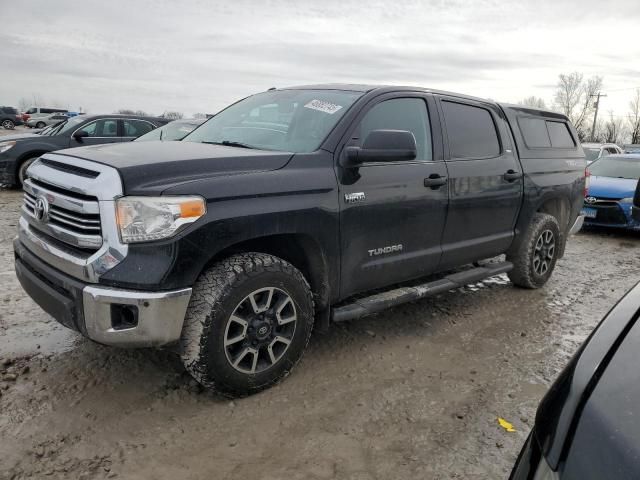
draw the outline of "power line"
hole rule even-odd
[[[616,89],[608,89],[605,91],[609,92],[613,92],[629,90],[633,90],[640,89],[640,86],[635,86],[637,87],[631,87]]]

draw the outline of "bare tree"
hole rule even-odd
[[[594,111],[594,103],[591,97],[602,89],[603,81],[602,77],[595,76],[585,80],[584,75],[578,72],[574,72],[570,74],[560,74],[555,95],[555,102],[557,107],[571,120],[579,134],[581,140],[586,139],[589,120]]]
[[[624,138],[625,133],[624,128],[624,122],[622,118],[618,117],[614,117],[613,113],[611,110],[609,113],[609,118],[604,125],[604,130],[603,141],[607,143],[615,143],[622,142]]]
[[[196,112],[193,116],[194,119],[203,119],[208,117],[207,114],[199,112],[197,114]]]
[[[545,109],[547,108],[545,100],[539,97],[533,96],[529,96],[518,102],[519,104],[520,105],[538,108]]]
[[[640,89],[637,89],[634,98],[630,101],[629,106],[631,111],[628,119],[628,123],[630,131],[630,140],[631,144],[640,144]]]
[[[163,115],[164,118],[166,118],[174,120],[178,119],[182,119],[184,115],[183,114],[182,112],[172,111],[165,111]]]
[[[124,109],[119,109],[114,113],[128,115],[147,116],[148,114],[144,111],[140,110]]]
[[[21,97],[18,102],[18,107],[20,111],[24,112],[33,106],[46,106],[42,96],[39,94],[32,94],[31,98],[25,97]]]

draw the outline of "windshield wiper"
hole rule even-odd
[[[226,140],[222,140],[224,141],[216,142],[208,141],[204,141],[201,143],[216,145],[230,146],[235,147],[251,149],[255,149],[255,147],[239,142]]]

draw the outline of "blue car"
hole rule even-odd
[[[591,225],[624,228],[636,230],[640,230],[640,222],[636,211],[639,207],[633,205],[640,178],[640,154],[623,154],[604,157],[589,165],[589,185],[582,212],[585,217],[585,225]]]

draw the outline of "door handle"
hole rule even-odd
[[[511,169],[504,173],[503,177],[506,181],[511,182],[512,182],[521,178],[522,177],[522,173],[521,172],[517,172],[512,169]]]
[[[430,176],[424,179],[424,186],[435,190],[447,183],[447,176],[442,176],[438,174],[431,174]]]

